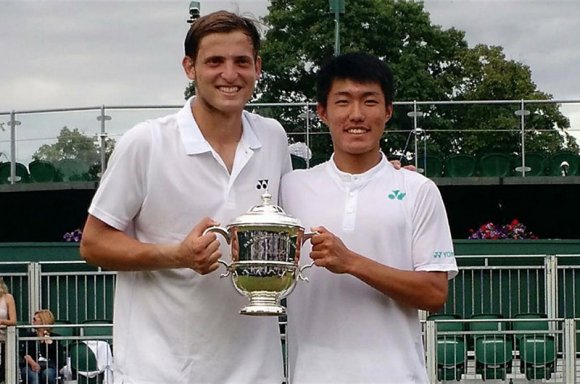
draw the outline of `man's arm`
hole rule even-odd
[[[89,215],[84,228],[80,248],[82,258],[88,263],[112,270],[154,270],[174,268],[190,268],[201,274],[207,274],[219,268],[217,261],[221,256],[219,248],[219,241],[214,233],[203,234],[204,230],[217,223],[207,217],[198,223],[180,244],[155,244],[143,243],[112,227],[94,216]]]
[[[0,319],[0,326],[13,326],[17,324],[17,316],[15,300],[13,295],[9,293],[8,293],[4,295],[4,296],[6,300],[7,308],[7,319]]]
[[[327,268],[331,272],[339,274],[346,273],[356,277],[365,283],[402,304],[416,308],[434,312],[438,311],[447,301],[448,285],[447,272],[404,271],[387,266],[349,250],[339,238],[323,227],[316,227],[312,229],[319,233],[311,238],[312,250],[310,257],[314,260],[315,265]]]

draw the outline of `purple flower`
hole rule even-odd
[[[513,219],[511,223],[504,225],[497,225],[491,222],[484,224],[476,231],[469,229],[470,235],[467,239],[490,239],[494,240],[501,239],[538,239],[532,232],[527,231],[526,227],[516,219]]]
[[[82,237],[82,232],[81,230],[77,228],[71,232],[66,232],[63,236],[63,240],[67,242],[80,242],[80,241]]]

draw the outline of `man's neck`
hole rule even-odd
[[[240,140],[242,132],[242,116],[243,110],[237,111],[233,113],[225,113],[216,109],[209,107],[198,100],[194,100],[191,107],[193,116],[204,138],[211,144],[222,145],[230,143],[236,143]]]
[[[363,154],[345,154],[347,153],[337,154],[335,151],[333,158],[336,166],[340,171],[351,174],[361,174],[366,172],[379,164],[382,159],[382,153],[379,151]]]
[[[215,109],[209,109],[199,103],[194,102],[192,105],[192,114],[203,136],[213,149],[221,158],[230,174],[233,168],[237,146],[242,136],[242,111],[235,113],[223,113]]]

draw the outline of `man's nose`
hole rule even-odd
[[[231,82],[235,81],[236,80],[238,76],[238,72],[237,68],[234,63],[226,62],[222,73],[221,75],[226,81]]]
[[[355,120],[357,121],[364,120],[364,116],[363,109],[361,104],[357,102],[353,103],[352,103],[351,109],[350,112],[350,116],[349,116],[351,120]]]

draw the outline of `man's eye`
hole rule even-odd
[[[217,65],[221,64],[222,60],[218,58],[212,58],[208,60],[205,62],[209,65]]]
[[[241,58],[243,59],[238,59],[236,62],[238,65],[246,67],[250,65],[252,63],[250,59],[246,58]]]

